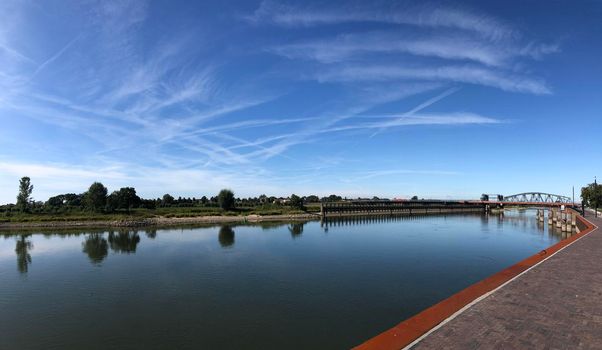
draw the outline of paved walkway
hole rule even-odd
[[[602,218],[594,219],[593,214],[587,213],[586,219],[599,227],[537,266],[466,310],[458,316],[431,333],[411,349],[602,349]]]

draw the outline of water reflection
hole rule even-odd
[[[17,239],[15,251],[17,255],[17,268],[20,273],[28,273],[28,266],[31,264],[32,260],[29,250],[33,249],[33,243],[26,238],[30,236],[29,234],[27,235],[22,235]]]
[[[141,239],[139,231],[128,229],[123,229],[116,231],[108,231],[100,230],[84,232],[71,230],[40,232],[46,238],[57,237],[85,236],[81,243],[81,250],[93,265],[99,265],[108,258],[109,247],[114,253],[134,254]],[[501,226],[539,233],[560,240],[572,236],[576,232],[565,232],[553,225],[548,225],[547,218],[542,223],[533,215],[532,211],[507,211],[496,213],[485,214],[475,213],[458,213],[435,215],[441,217],[457,217],[469,220],[481,220],[481,231],[486,232]],[[324,232],[328,232],[329,227],[335,227],[351,225],[360,225],[376,223],[387,223],[403,221],[424,221],[432,220],[433,215],[379,215],[377,216],[366,216],[331,218],[322,221],[320,225]],[[16,236],[16,243],[15,252],[17,256],[17,268],[20,273],[27,273],[32,262],[31,251],[34,247],[31,235],[40,231],[36,230],[29,232],[20,231],[7,234]],[[288,231],[292,239],[300,238],[303,234],[306,222],[265,222],[244,225],[258,227],[264,230],[268,230],[281,228]],[[222,248],[232,248],[235,242],[235,228],[237,224],[219,226],[218,241]],[[157,228],[149,228],[143,231],[148,239],[157,239]],[[195,228],[183,228],[183,230],[195,230]]]
[[[99,264],[107,257],[108,253],[108,243],[103,234],[101,233],[90,233],[82,244],[82,251],[87,254],[90,260],[94,264]]]
[[[287,223],[285,222],[271,221],[266,221],[264,222],[260,222],[247,225],[244,226],[260,226],[263,231],[274,230],[275,230],[287,225]]]
[[[155,239],[157,235],[157,229],[155,228],[151,228],[153,229],[149,229],[145,232],[147,237],[151,239]]]
[[[137,231],[120,231],[117,233],[110,231],[109,233],[108,240],[111,250],[117,253],[124,253],[126,254],[135,253],[137,246],[140,241],[140,238]]]
[[[484,219],[481,213],[456,213],[434,214],[414,214],[410,215],[406,214],[392,214],[361,216],[339,217],[335,217],[325,218],[321,220],[320,225],[327,232],[329,227],[356,225],[379,223],[388,223],[404,221],[417,221],[430,220],[434,217],[463,217],[470,218],[481,217],[481,220],[487,220],[487,218]]]
[[[222,248],[228,248],[234,245],[235,239],[235,234],[234,230],[229,226],[225,225],[220,228],[218,236],[218,240]]]
[[[305,223],[291,223],[288,227],[288,229],[290,233],[292,238],[295,239],[299,237],[303,232],[304,227]]]

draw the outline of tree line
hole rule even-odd
[[[287,198],[263,195],[257,197],[237,198],[231,189],[222,189],[217,195],[209,197],[203,196],[199,198],[193,197],[175,197],[168,193],[159,198],[153,199],[146,199],[139,197],[134,187],[124,187],[110,193],[105,185],[99,182],[94,182],[85,193],[70,193],[60,194],[49,198],[46,202],[36,201],[32,198],[33,186],[29,177],[20,178],[16,204],[0,206],[1,209],[10,209],[14,208],[22,212],[35,212],[54,211],[71,208],[108,213],[119,211],[129,211],[136,208],[152,209],[174,207],[214,207],[226,210],[232,210],[242,207],[255,207],[263,205],[285,205],[304,210],[306,204],[328,201],[341,201],[343,197],[333,194],[326,197],[320,197],[313,195],[303,197],[293,194]]]

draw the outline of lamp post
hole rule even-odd
[[[598,191],[598,180],[597,182],[595,175],[594,178],[594,195],[596,195]],[[596,201],[596,208],[594,210],[595,214],[595,217],[598,217],[598,198],[596,197],[594,197]]]

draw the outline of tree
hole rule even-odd
[[[306,197],[306,201],[309,203],[316,203],[320,202],[320,198],[318,196],[314,195],[311,195]]]
[[[164,194],[161,201],[163,206],[171,206],[174,202],[174,197],[169,194]]]
[[[108,212],[112,212],[118,209],[119,207],[119,196],[117,191],[113,191],[110,195],[107,196],[106,203],[106,209]]]
[[[33,186],[30,181],[30,177],[24,177],[20,179],[19,188],[19,193],[17,197],[17,206],[21,211],[25,211],[29,209],[31,198],[31,194],[33,190]]]
[[[85,202],[86,207],[95,211],[99,211],[103,209],[107,203],[107,194],[108,190],[103,184],[98,182],[94,182],[84,196]]]
[[[141,199],[141,201],[139,207],[147,209],[156,209],[157,204],[155,200],[153,199]]]
[[[111,196],[116,195],[116,204],[117,204],[115,208],[121,209],[125,209],[129,212],[131,208],[134,208],[139,206],[141,202],[141,198],[137,196],[135,188],[130,187],[124,187],[119,190],[114,192]]]
[[[218,202],[220,207],[224,210],[229,210],[234,208],[235,199],[233,191],[232,191],[228,189],[223,189],[219,192],[218,197]]]
[[[58,196],[51,197],[47,200],[46,205],[50,207],[60,207],[64,205],[64,201],[65,201],[64,195],[56,195]]]
[[[332,194],[326,198],[326,201],[332,202],[341,201],[342,199],[342,197],[334,194]]]
[[[294,194],[293,193],[290,197],[290,205],[294,208],[301,209],[301,210],[305,209],[303,201],[300,197]]]
[[[418,200],[418,196],[414,195],[411,199],[412,200]]]
[[[81,206],[82,204],[83,196],[85,195],[81,194],[77,194],[69,193],[64,195],[65,203],[68,206]]]
[[[598,184],[596,182],[589,184],[581,189],[581,197],[583,201],[584,205],[588,206],[592,208],[600,208],[602,205],[602,185]]]

